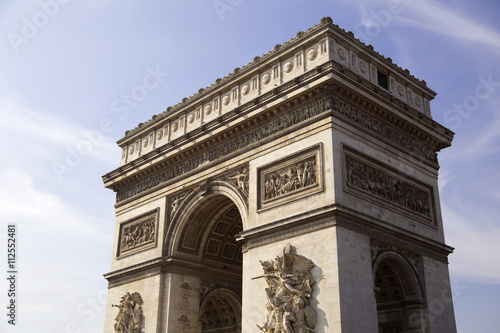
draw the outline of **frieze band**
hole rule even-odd
[[[145,191],[151,188],[197,168],[205,163],[213,161],[259,141],[282,131],[307,120],[326,111],[331,109],[333,97],[329,96],[301,108],[281,116],[269,123],[250,132],[211,149],[205,152],[165,170],[158,174],[118,192],[116,196],[118,202]]]
[[[407,183],[373,167],[355,159],[348,155],[345,156],[346,168],[346,186],[354,188],[389,201],[393,203],[425,216],[432,218],[431,211],[431,197],[430,190],[423,190]]]
[[[428,160],[428,161],[436,163],[437,159],[436,151],[397,131],[385,124],[362,112],[355,107],[343,101],[334,98],[333,103],[333,109],[340,114],[352,120],[365,128],[382,136],[409,151]]]
[[[214,161],[244,148],[310,119],[329,110],[342,115],[356,122],[365,128],[382,136],[396,144],[432,162],[437,162],[436,151],[391,128],[384,123],[375,119],[343,101],[337,99],[332,96],[327,96],[308,105],[280,116],[268,123],[245,134],[235,138],[166,169],[159,173],[128,187],[118,190],[116,196],[117,203],[124,200],[198,168],[206,163]]]

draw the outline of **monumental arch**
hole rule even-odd
[[[438,189],[438,151],[451,145],[453,133],[432,119],[430,102],[436,94],[425,83],[340,28],[324,17],[320,23],[245,65],[125,134],[117,143],[123,150],[120,166],[102,177],[106,187],[116,192],[116,227],[110,273],[105,274],[109,287],[104,332],[343,332],[456,332],[450,286],[447,257],[454,250],[445,244]]]

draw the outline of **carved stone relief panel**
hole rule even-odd
[[[259,203],[259,208],[263,209],[275,206],[289,201],[298,199],[310,194],[320,192],[323,190],[322,152],[321,143],[293,155],[264,166],[258,169]]]
[[[120,224],[120,228],[118,249],[117,258],[129,255],[150,248],[155,247],[157,242],[157,234],[158,218],[159,208],[146,214]]]
[[[399,172],[386,165],[384,165],[358,153],[344,148],[345,171],[344,175],[346,191],[354,194],[361,195],[365,198],[381,199],[399,208],[403,208],[418,216],[420,221],[431,224],[435,224],[435,217],[433,193],[431,186],[423,184],[408,175]]]
[[[315,328],[317,321],[317,313],[311,304],[313,297],[312,287],[316,283],[310,271],[315,265],[310,259],[292,252],[292,248],[289,243],[283,250],[283,252],[273,260],[261,262],[264,273],[263,275],[255,278],[265,278],[268,285],[266,289],[267,299],[266,308],[268,312],[266,321],[262,326],[256,325],[262,332],[315,332]]]
[[[115,333],[143,333],[144,323],[144,318],[142,306],[143,302],[141,295],[137,292],[131,293],[127,292],[121,299],[118,305],[113,304],[112,306],[118,308],[119,312],[115,320],[114,329]]]
[[[245,166],[237,169],[222,177],[223,180],[228,181],[233,185],[237,187],[246,199],[248,205],[249,185],[249,170],[247,166]]]

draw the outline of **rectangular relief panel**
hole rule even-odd
[[[140,216],[124,222],[120,224],[119,239],[117,254],[117,259],[126,256],[145,250],[156,247],[157,241],[157,234],[158,222],[159,208]]]
[[[305,197],[305,196],[323,191],[322,147],[320,143],[316,145],[279,160],[266,165],[258,169],[258,209],[262,210]]]
[[[432,186],[423,183],[411,176],[362,154],[354,150],[344,146],[344,191],[383,207],[395,210],[399,213],[430,225],[436,226],[433,189]]]

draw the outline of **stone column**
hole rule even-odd
[[[177,273],[168,273],[164,275],[163,288],[163,304],[162,308],[163,316],[163,324],[160,332],[197,333],[201,333],[200,316],[200,311],[199,307],[200,301],[200,278],[182,275]]]

